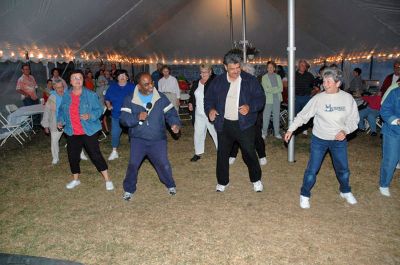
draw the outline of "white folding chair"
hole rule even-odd
[[[5,130],[9,131],[8,132],[3,140],[0,144],[2,147],[9,138],[12,137],[15,139],[22,145],[25,140],[21,134],[21,133],[25,134],[26,137],[28,137],[21,127],[21,123],[17,124],[10,124],[6,118],[5,118],[1,112],[0,113],[0,121],[1,129]]]
[[[14,104],[9,104],[5,105],[5,108],[9,114],[10,114],[18,109],[18,107]]]

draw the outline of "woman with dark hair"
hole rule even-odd
[[[217,135],[213,124],[210,123],[204,111],[204,96],[207,90],[210,83],[214,77],[212,70],[211,65],[205,64],[200,64],[200,74],[201,78],[199,80],[195,81],[189,93],[190,94],[189,103],[189,110],[193,113],[192,118],[194,122],[194,145],[195,153],[191,160],[193,162],[195,162],[201,158],[201,156],[204,152],[205,139],[207,134],[207,130],[208,130],[214,142],[216,149],[218,145],[217,139]]]
[[[294,131],[302,125],[307,123],[314,116],[314,126],[313,126],[309,161],[304,174],[303,183],[301,188],[300,203],[300,208],[310,208],[309,199],[311,195],[311,190],[316,181],[316,177],[326,154],[329,151],[331,155],[336,175],[340,185],[340,197],[344,198],[349,204],[357,204],[356,200],[351,192],[351,188],[349,184],[350,171],[348,165],[347,143],[346,136],[357,129],[357,125],[359,120],[357,105],[352,96],[346,92],[339,89],[342,77],[342,72],[336,68],[329,67],[322,72],[323,84],[325,91],[314,96],[297,115],[293,122],[286,133],[284,139],[288,143]]]
[[[65,92],[58,110],[57,121],[59,130],[64,129],[64,132],[67,136],[67,149],[70,168],[73,175],[73,180],[66,185],[66,189],[72,189],[81,184],[79,178],[80,172],[80,153],[84,147],[96,168],[103,176],[106,182],[106,190],[113,190],[114,186],[108,174],[108,167],[101,153],[98,140],[98,134],[101,129],[101,125],[99,119],[102,113],[102,109],[97,95],[83,86],[84,76],[82,70],[75,70],[71,72],[70,81],[72,88]]]
[[[60,77],[60,69],[58,68],[53,68],[51,72],[52,77],[51,78],[52,82],[54,83],[58,81],[58,80],[62,82],[64,89],[64,90],[68,89],[68,86],[66,82],[63,78]]]
[[[112,151],[107,160],[113,160],[119,158],[119,155],[117,151],[120,142],[120,138],[122,131],[119,120],[121,113],[121,108],[125,97],[132,94],[134,90],[134,83],[128,82],[129,78],[127,71],[120,69],[122,70],[117,70],[116,74],[117,78],[117,82],[111,82],[111,83],[104,97],[107,109],[111,111],[111,125],[112,147]]]
[[[95,91],[95,82],[93,78],[93,73],[90,71],[88,71],[85,78],[85,87],[93,91]]]

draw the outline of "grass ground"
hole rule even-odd
[[[264,193],[253,193],[246,167],[240,157],[231,168],[231,184],[225,193],[215,193],[215,172],[216,154],[212,142],[207,138],[205,155],[196,163],[188,162],[193,154],[192,127],[188,125],[183,128],[182,138],[177,141],[169,139],[169,155],[178,192],[173,198],[159,182],[155,171],[148,161],[144,162],[139,173],[138,189],[130,203],[122,200],[122,183],[129,158],[128,137],[123,134],[119,160],[109,162],[110,173],[116,187],[115,191],[107,192],[102,179],[90,162],[82,161],[82,184],[74,190],[66,190],[65,185],[70,179],[65,147],[61,149],[61,164],[52,167],[49,145],[50,139],[42,135],[34,136],[31,142],[22,148],[10,143],[0,150],[0,252],[39,256],[77,261],[87,264],[360,264],[400,264],[400,187],[399,183],[400,171],[396,171],[391,187],[392,197],[386,198],[378,194],[378,179],[381,153],[379,137],[361,135],[349,142],[349,151],[352,189],[359,203],[352,207],[338,196],[338,185],[328,154],[318,176],[311,200],[311,209],[303,210],[298,207],[299,190],[308,158],[309,138],[299,136],[296,140],[296,163],[286,163],[287,151],[282,142],[268,137],[266,143],[268,164],[263,167]],[[106,158],[110,151],[110,141],[100,142],[103,153]]]

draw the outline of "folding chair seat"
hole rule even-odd
[[[25,140],[21,134],[23,133],[27,137],[28,137],[21,127],[21,123],[17,124],[10,124],[6,118],[5,118],[1,112],[0,113],[0,123],[3,134],[5,136],[4,138],[0,144],[0,146],[3,146],[6,142],[6,141],[12,137],[15,139],[22,145]]]

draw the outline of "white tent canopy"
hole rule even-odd
[[[95,1],[87,0],[2,0],[0,4],[0,23],[2,27],[0,34],[1,60],[24,58],[24,52],[28,50],[30,57],[45,60],[50,56],[58,55],[57,60],[66,61],[70,58],[62,59],[60,55],[68,53],[80,58],[82,52],[94,52],[95,57],[88,57],[89,61],[99,58],[107,59],[106,55],[115,54],[129,57],[171,61],[175,59],[220,58],[231,47],[229,23],[229,0],[99,0]],[[319,0],[296,0],[296,57],[312,58],[357,52],[367,52],[371,50],[387,52],[399,52],[400,34],[400,0],[337,0],[333,1]],[[287,0],[253,0],[247,2],[247,37],[261,52],[261,57],[285,58],[287,53]],[[241,37],[241,0],[233,0],[234,39],[238,41]]]

